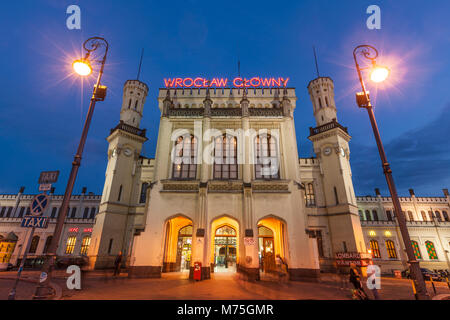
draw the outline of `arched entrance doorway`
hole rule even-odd
[[[281,219],[271,216],[261,219],[258,223],[258,240],[260,264],[260,271],[266,273],[272,273],[277,271],[276,258],[277,254],[285,262],[287,262],[286,255],[287,250],[286,241],[286,225]]]
[[[166,221],[166,229],[164,253],[163,265],[162,272],[188,272],[190,268],[191,262],[192,234],[193,229],[191,220],[183,216],[176,216]]]
[[[211,272],[235,272],[239,263],[239,258],[240,254],[239,249],[239,222],[230,216],[224,216],[215,219],[211,223],[211,245],[210,250]]]
[[[214,271],[219,272],[236,271],[236,255],[237,249],[236,230],[232,227],[228,225],[224,225],[217,228],[215,232],[214,247],[214,259],[215,267]]]

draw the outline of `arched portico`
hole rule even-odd
[[[239,263],[240,256],[239,252],[240,236],[239,224],[237,220],[227,215],[225,215],[215,219],[211,222],[210,253],[211,272],[236,272],[236,267]]]
[[[180,214],[167,219],[165,225],[165,231],[164,254],[162,272],[187,271],[190,271],[191,261],[192,240],[193,224],[191,219],[185,216]]]
[[[258,230],[258,242],[260,265],[260,272],[275,272],[276,270],[275,258],[278,254],[286,263],[288,259],[287,255],[287,251],[286,223],[282,219],[272,215],[270,215],[259,220],[257,224]]]

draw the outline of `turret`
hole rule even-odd
[[[143,113],[143,109],[148,92],[148,86],[144,83],[138,80],[126,80],[123,90],[123,102],[120,115],[120,120],[129,125],[139,128]]]
[[[319,77],[309,82],[308,89],[313,106],[317,127],[327,123],[337,120],[337,114],[335,102],[334,97],[334,87],[333,80],[328,77]]]

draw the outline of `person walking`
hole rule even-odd
[[[122,259],[122,253],[120,250],[118,254],[116,257],[114,264],[114,272],[113,276],[120,275],[120,271]]]
[[[368,297],[363,288],[361,282],[361,278],[358,270],[355,263],[350,263],[350,274],[349,281],[352,283],[355,288],[354,292],[357,297],[364,300],[368,300]]]

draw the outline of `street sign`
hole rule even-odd
[[[47,184],[56,183],[59,175],[59,171],[45,171],[41,172],[38,183],[41,184]]]
[[[41,194],[35,196],[30,205],[30,210],[32,215],[35,216],[40,216],[43,214],[49,203],[49,199],[47,195],[45,193],[41,193]]]
[[[42,191],[43,192],[51,190],[52,184],[42,184],[40,185],[39,186],[39,191]]]
[[[21,227],[32,228],[47,228],[49,219],[47,217],[27,216],[24,216],[22,220]]]

